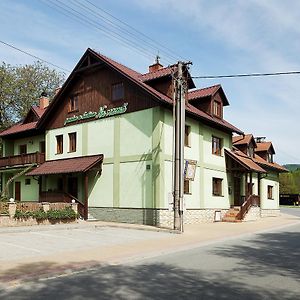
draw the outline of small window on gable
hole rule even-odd
[[[75,96],[71,96],[69,99],[69,103],[68,112],[73,112],[78,111],[78,95],[73,95]]]
[[[123,100],[124,98],[124,86],[122,82],[121,83],[117,83],[112,85],[112,101]]]
[[[76,152],[76,145],[77,141],[75,140],[77,140],[76,136],[76,132],[72,132],[74,133],[69,133],[69,152]]]
[[[273,154],[268,153],[267,157],[268,161],[268,162],[273,163]]]
[[[221,153],[222,145],[222,139],[214,136],[212,136],[212,154],[214,154],[220,156],[221,156],[222,152]]]
[[[251,143],[248,148],[248,156],[253,158],[254,156],[254,149]]]
[[[222,196],[222,183],[223,179],[219,178],[212,178],[212,186],[213,184],[212,189],[213,189],[212,192],[213,196]]]
[[[184,146],[189,147],[191,147],[191,126],[185,125],[185,133]]]
[[[31,180],[28,178],[26,178],[25,181],[25,185],[30,185],[31,184]]]
[[[267,191],[268,199],[273,199],[273,186],[268,185],[267,187]]]
[[[220,102],[216,101],[214,101],[213,104],[213,115],[214,115],[221,118],[222,117],[221,104]]]
[[[56,154],[62,154],[63,152],[63,135],[58,135],[57,137],[56,135],[57,149]]]

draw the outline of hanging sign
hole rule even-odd
[[[98,112],[85,112],[84,114],[70,117],[65,119],[64,125],[75,122],[88,119],[99,119],[107,117],[125,113],[127,110],[128,103],[125,103],[121,106],[108,109],[106,105],[100,107]]]
[[[195,175],[196,170],[197,162],[196,160],[186,160],[185,163],[184,172],[184,176],[185,180],[187,180],[194,181]]]

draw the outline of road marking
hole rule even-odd
[[[11,246],[19,248],[33,251],[39,253],[43,252],[42,251],[37,249],[24,246],[19,245],[17,244],[6,242],[1,242],[1,244],[5,244]]]

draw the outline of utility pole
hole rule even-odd
[[[175,78],[174,101],[175,99],[175,146],[174,169],[174,189],[173,193],[174,201],[174,229],[183,232],[183,205],[184,183],[184,147],[185,125],[185,106],[187,86],[187,79],[183,72],[183,68],[190,63],[178,62],[177,69],[177,75]]]

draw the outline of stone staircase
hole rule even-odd
[[[234,207],[233,207],[228,210],[222,220],[224,222],[242,222],[238,217],[239,212],[240,214],[240,209],[242,209],[238,206]]]

